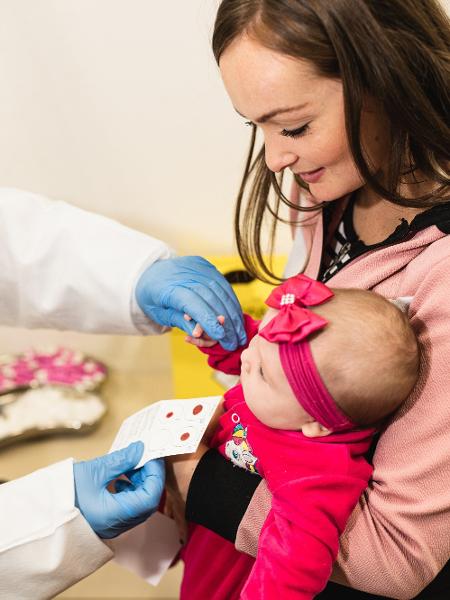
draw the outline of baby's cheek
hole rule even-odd
[[[257,419],[267,426],[271,426],[272,416],[271,412],[268,408],[265,403],[262,395],[258,391],[254,389],[247,393],[243,385],[244,392],[244,396],[248,407]]]
[[[244,394],[244,397],[247,405],[250,409],[256,416],[255,409],[257,410],[257,402],[256,400],[257,394],[252,393],[254,392],[252,387],[249,383],[248,379],[244,378],[241,378],[241,382]]]

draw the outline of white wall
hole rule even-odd
[[[249,132],[232,108],[224,92],[210,47],[211,30],[218,0],[0,0],[0,186],[14,186],[46,194],[113,217],[168,241],[182,253],[225,253],[233,251],[232,218],[234,201],[248,144]],[[450,0],[443,0],[445,7],[450,8]]]
[[[210,36],[217,1],[207,0],[172,0],[166,3],[155,0],[0,0],[0,185],[14,186],[40,192],[110,216],[169,241],[181,252],[232,252],[232,208],[246,151],[249,133],[232,109],[224,93],[210,47]]]

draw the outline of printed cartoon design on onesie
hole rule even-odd
[[[233,413],[232,418],[233,422],[236,423],[232,433],[232,439],[227,442],[225,446],[225,455],[236,465],[253,473],[258,473],[256,465],[258,459],[253,453],[252,448],[247,439],[247,427],[244,427],[239,421],[239,416],[235,413]]]

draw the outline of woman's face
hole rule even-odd
[[[334,200],[361,187],[363,183],[354,163],[348,144],[345,127],[343,91],[341,81],[318,76],[309,62],[289,57],[268,49],[247,36],[240,36],[229,46],[220,59],[220,69],[226,89],[237,112],[260,128],[264,136],[266,162],[269,169],[276,173],[288,168],[308,183],[311,192],[317,201],[329,201]],[[380,167],[386,142],[385,129],[374,111],[367,109],[362,114],[362,143],[375,171]]]

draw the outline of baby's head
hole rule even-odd
[[[260,326],[260,335],[255,336],[242,357],[241,379],[247,404],[257,417],[268,426],[281,429],[302,430],[304,434],[311,437],[326,435],[331,431],[376,425],[399,407],[411,391],[418,377],[419,362],[417,342],[407,317],[392,303],[375,293],[356,289],[334,290],[334,295],[322,285],[302,276],[287,281],[297,280],[304,286],[312,285],[315,306],[305,297],[294,305],[283,305],[281,311],[270,309]],[[286,298],[286,293],[281,293],[280,297]],[[296,326],[303,319],[303,325]]]

